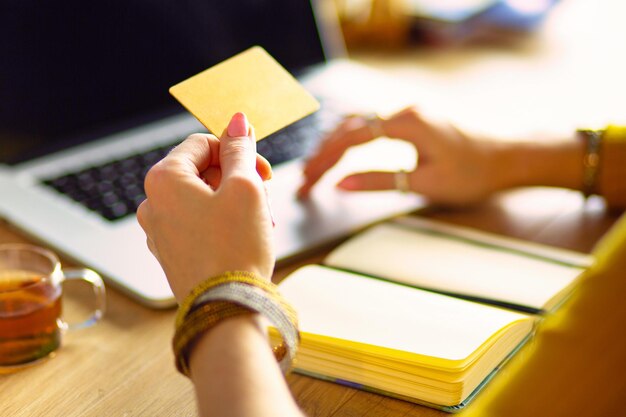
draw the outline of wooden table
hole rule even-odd
[[[157,311],[144,308],[113,289],[108,289],[107,312],[103,321],[93,328],[68,334],[63,347],[53,359],[14,374],[0,376],[0,415],[5,416],[194,416],[195,410],[193,390],[188,380],[176,373],[169,343],[173,332],[174,311]],[[588,252],[617,217],[605,212],[602,201],[592,200],[585,203],[579,193],[557,189],[538,188],[514,191],[497,197],[469,210],[448,210],[424,209],[420,215],[452,223],[471,226],[484,230],[565,248]],[[293,393],[301,407],[311,416],[439,416],[445,413],[385,397],[293,374],[287,378]],[[65,299],[68,310],[77,310],[89,297],[83,289],[73,286],[66,292]],[[0,224],[0,243],[31,241],[4,224]],[[277,281],[298,265],[280,268],[276,274]]]
[[[438,110],[459,123],[511,134],[537,128],[569,130],[585,122],[605,123],[624,110],[621,101],[626,96],[625,65],[615,52],[626,37],[621,2],[568,0],[561,3],[539,36],[519,44],[516,49],[473,48],[444,51],[406,51],[399,55],[384,53],[355,54],[356,58],[411,81],[416,89],[415,101]],[[196,414],[192,385],[175,371],[169,343],[173,333],[174,311],[154,311],[141,306],[113,289],[108,290],[107,315],[97,327],[68,334],[63,347],[53,359],[11,375],[0,376],[0,416],[192,416]],[[469,210],[448,210],[426,209],[419,214],[432,218],[541,243],[587,252],[617,218],[605,212],[602,201],[592,199],[585,204],[579,193],[564,190],[539,188],[519,190],[501,195]],[[293,374],[287,379],[298,404],[311,416],[438,416],[444,413],[412,404]],[[68,312],[81,309],[89,297],[84,288],[73,285],[67,288],[65,302]],[[0,224],[0,243],[31,241],[5,224]],[[280,280],[297,265],[277,269],[275,280]],[[308,260],[315,263],[322,255]]]

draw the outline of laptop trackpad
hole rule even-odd
[[[304,251],[331,243],[352,234],[370,224],[402,213],[406,213],[423,206],[423,200],[414,194],[403,194],[396,191],[364,192],[349,192],[338,190],[335,185],[341,178],[350,173],[375,170],[396,171],[403,169],[412,170],[415,164],[416,156],[414,148],[405,142],[387,139],[380,139],[370,143],[356,147],[348,151],[341,161],[320,180],[306,201],[297,201],[296,192],[302,182],[302,160],[296,160],[276,167],[274,176],[268,185],[272,207],[276,224],[275,228],[277,257],[279,261],[287,259]]]

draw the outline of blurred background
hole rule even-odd
[[[413,43],[435,46],[455,45],[488,41],[496,43],[506,42],[537,29],[558,0],[336,0],[347,42],[352,45],[365,44],[369,43],[390,46],[398,46]]]
[[[592,127],[626,120],[626,58],[622,58],[626,31],[626,2],[618,0],[335,0],[339,12],[342,26],[351,57],[383,70],[407,82],[411,90],[406,93],[417,104],[467,127],[506,136],[514,136],[531,132],[561,133],[582,126]]]

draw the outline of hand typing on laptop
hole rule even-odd
[[[531,138],[505,142],[481,137],[470,132],[465,132],[446,122],[441,122],[427,116],[413,107],[409,107],[387,118],[372,119],[356,116],[345,119],[322,143],[304,167],[304,181],[299,191],[300,198],[306,198],[315,184],[341,157],[350,147],[370,141],[382,136],[404,140],[415,146],[418,154],[418,163],[412,172],[365,172],[352,174],[342,179],[336,186],[342,190],[355,191],[397,189],[421,194],[432,203],[447,205],[468,205],[477,203],[498,191],[514,187],[539,185],[564,187],[579,190],[583,189],[583,170],[581,164],[583,157],[583,141],[574,140],[574,136],[544,141],[536,141]]]
[[[431,120],[422,115],[414,108],[406,108],[386,119],[370,119],[358,116],[346,118],[322,143],[315,154],[307,162],[304,169],[305,181],[299,191],[300,197],[306,197],[311,189],[324,173],[332,167],[350,147],[385,136],[404,140],[414,145],[419,152],[419,165],[413,172],[369,172],[350,175],[339,182],[338,188],[349,191],[397,189],[421,193],[430,200],[437,203],[458,204],[473,202],[494,191],[499,186],[493,181],[494,163],[487,149],[491,144],[486,141],[475,140],[448,123]]]

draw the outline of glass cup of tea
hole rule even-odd
[[[92,326],[102,317],[105,307],[105,290],[103,282],[99,275],[89,269],[62,269],[59,261],[55,254],[48,250],[27,244],[1,244],[0,249],[0,373],[11,372],[49,357],[60,347],[63,333],[68,330]],[[69,280],[83,280],[91,284],[95,295],[95,307],[92,314],[82,323],[68,323],[62,319],[62,283]]]

